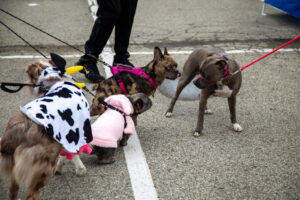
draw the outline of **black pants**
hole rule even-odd
[[[129,43],[130,36],[133,23],[138,0],[97,0],[99,7],[97,13],[98,17],[95,22],[89,39],[85,45],[85,53],[94,55],[96,58],[101,53],[109,38],[112,32],[115,26],[115,40],[114,49],[116,54],[114,59],[126,59],[130,56],[128,51],[127,51]]]

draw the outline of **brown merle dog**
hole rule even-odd
[[[115,94],[122,94],[122,91],[116,79],[122,80],[129,95],[137,93],[143,93],[149,96],[154,94],[155,89],[151,82],[144,78],[140,76],[127,72],[122,72],[96,84],[93,89],[96,90],[96,96],[93,100],[93,103],[90,109],[91,113],[91,116],[99,115],[103,113],[105,108],[98,100],[98,98],[104,99],[109,96]],[[165,78],[173,80],[177,78],[180,74],[177,69],[177,64],[174,60],[168,53],[167,48],[164,48],[164,55],[159,47],[154,47],[154,59],[148,63],[145,67],[142,67],[142,71],[148,75],[153,80],[156,85],[160,85],[164,80]]]
[[[90,108],[90,112],[91,116],[100,115],[105,111],[105,107],[98,100],[99,98],[104,99],[111,95],[118,94],[122,94],[122,91],[119,85],[117,80],[121,80],[123,82],[126,89],[129,95],[139,93],[143,93],[149,96],[154,94],[155,88],[151,82],[145,78],[141,76],[136,75],[129,72],[122,72],[96,84],[93,88],[96,92],[96,96],[93,100]],[[160,85],[166,78],[173,80],[177,78],[180,74],[177,69],[177,64],[174,60],[169,54],[166,47],[163,54],[159,47],[154,47],[154,56],[153,60],[149,62],[146,66],[142,67],[142,71],[150,77],[156,85]],[[126,145],[126,141],[128,140],[128,137],[123,137],[121,144]],[[136,125],[137,123],[137,115],[132,117]]]

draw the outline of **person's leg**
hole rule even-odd
[[[130,65],[134,66],[128,61],[128,59],[130,55],[128,51],[129,42],[133,23],[137,5],[138,0],[121,0],[120,15],[115,27],[115,42],[114,49],[116,54],[114,57],[114,61],[113,65],[120,64]]]
[[[83,71],[88,79],[95,83],[100,79],[104,79],[100,75],[96,64],[98,57],[102,51],[107,42],[118,19],[120,14],[120,0],[98,0],[99,7],[97,13],[98,18],[96,19],[91,33],[89,38],[85,44],[85,51],[86,55],[82,56],[76,64],[81,65],[85,67]]]

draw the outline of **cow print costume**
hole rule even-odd
[[[20,107],[21,111],[37,124],[44,126],[48,134],[54,138],[57,142],[61,143],[68,152],[74,153],[78,153],[80,148],[81,147],[91,142],[93,139],[91,128],[89,105],[83,93],[74,83],[64,81],[55,83],[44,96],[34,100],[22,107]],[[52,74],[43,72],[48,68],[49,72],[53,72],[53,70],[48,67],[42,72],[42,75]],[[60,74],[56,74],[59,76],[64,76]]]

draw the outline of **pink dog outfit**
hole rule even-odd
[[[127,134],[132,134],[135,132],[135,128],[134,123],[132,119],[129,115],[133,113],[133,107],[131,103],[127,97],[123,95],[112,95],[105,99],[105,102],[119,109],[125,113],[126,122],[126,126],[124,129],[125,120],[123,115],[119,112],[115,110],[109,108],[92,124],[92,128],[93,140],[91,144],[102,147],[117,148],[118,146],[118,141],[122,136],[123,132]]]

